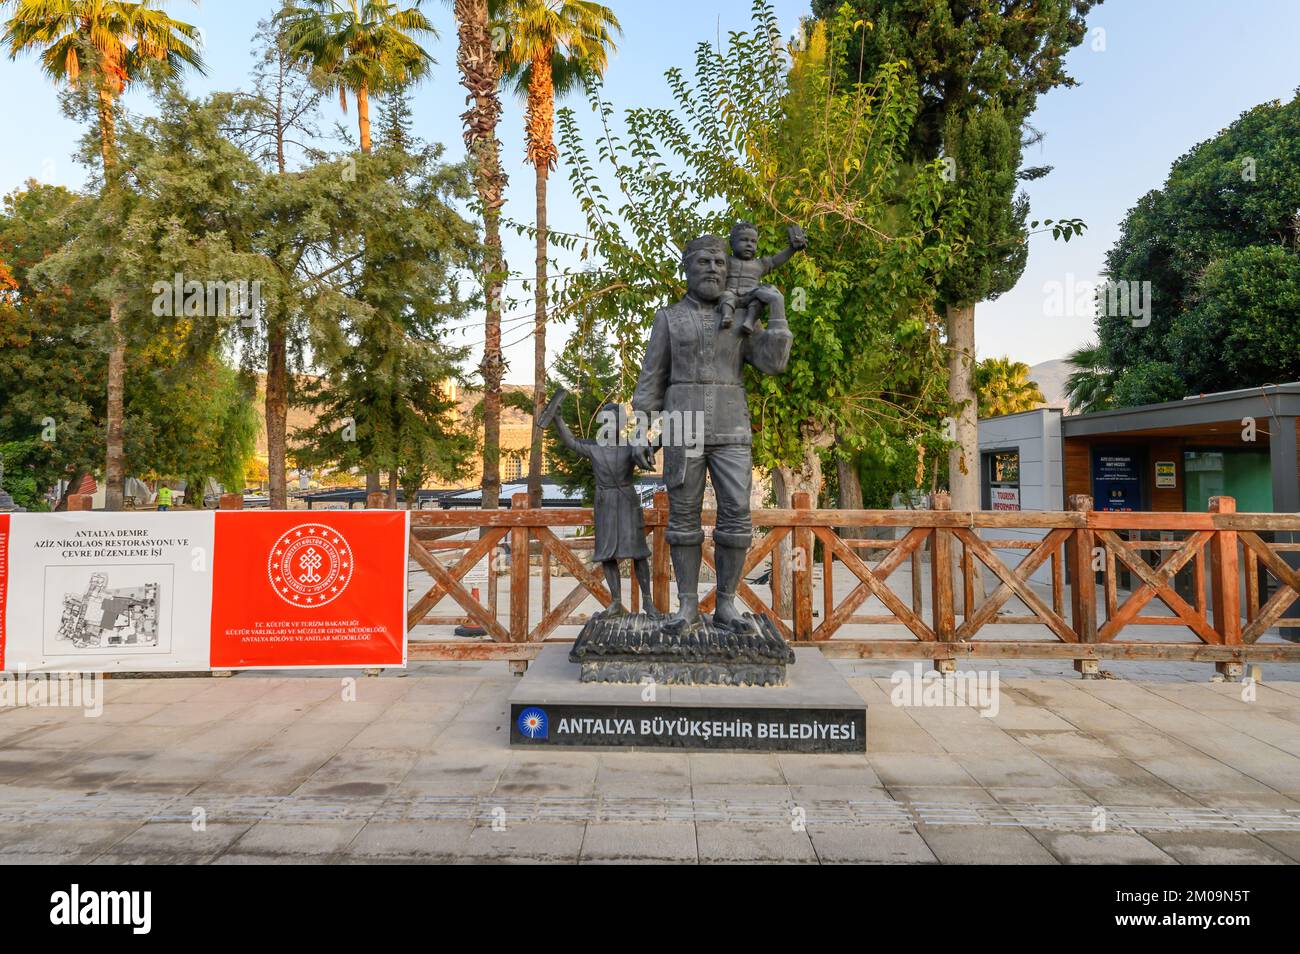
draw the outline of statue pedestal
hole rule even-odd
[[[665,685],[783,686],[787,684],[786,666],[795,661],[794,652],[765,615],[745,614],[750,631],[739,633],[715,626],[708,615],[698,627],[678,633],[665,631],[663,619],[638,614],[589,620],[581,631],[568,657],[580,666],[579,678],[581,682],[650,683]]]
[[[864,753],[866,748],[866,703],[816,647],[797,647],[783,686],[686,685],[678,684],[580,681],[563,645],[543,647],[510,696],[510,745],[519,748],[650,749],[824,753]]]

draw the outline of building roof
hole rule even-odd
[[[1181,400],[1063,417],[1063,434],[1067,437],[1172,427],[1203,425],[1231,421],[1238,422],[1244,417],[1268,418],[1300,416],[1300,381],[1185,397]]]

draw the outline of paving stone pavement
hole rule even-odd
[[[736,862],[1279,864],[1300,862],[1300,672],[1272,666],[1248,702],[1241,684],[1210,682],[1211,666],[1147,663],[1117,679],[1086,681],[1019,663],[1000,671],[998,707],[986,717],[971,706],[909,707],[891,705],[891,676],[911,663],[835,663],[868,703],[868,751],[864,756],[510,750],[506,699],[514,683],[504,663],[422,663],[372,679],[357,673],[242,673],[230,678],[115,679],[104,682],[104,712],[92,719],[76,708],[0,708],[0,863],[103,863]]]

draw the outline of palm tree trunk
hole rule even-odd
[[[110,324],[111,342],[107,365],[105,487],[105,510],[118,511],[123,510],[125,483],[124,424],[124,398],[126,351],[126,339],[122,324],[121,306],[116,299],[110,302]],[[115,174],[115,122],[113,112],[113,94],[102,85],[99,90],[98,114],[105,188],[112,188]]]
[[[356,91],[361,152],[368,155],[371,151],[372,140],[371,135],[371,127],[369,111],[368,91],[367,86],[363,85]]]
[[[538,420],[546,402],[547,251],[547,190],[549,167],[544,163],[536,167],[536,228],[534,366],[533,421]],[[528,475],[529,507],[540,507],[542,499],[542,430],[533,426]]]
[[[101,86],[98,96],[98,116],[100,128],[101,146],[101,156],[104,168],[106,186],[115,165],[115,118],[113,112],[114,99],[111,91]]]
[[[363,86],[356,91],[360,142],[360,147],[363,154],[370,154],[372,148],[371,129],[369,112],[368,89]],[[382,488],[380,471],[377,466],[367,471],[366,478],[366,490],[367,500],[372,493],[381,492]],[[391,499],[390,506],[396,501]]]
[[[267,434],[269,505],[271,509],[280,510],[287,509],[287,487],[286,460],[288,396],[287,391],[287,349],[286,330],[282,321],[272,319],[268,324],[267,376],[265,388],[265,414]]]
[[[503,283],[499,278],[490,278],[487,285],[488,299],[486,307],[484,357],[480,368],[484,384],[483,410],[484,426],[481,491],[483,509],[495,511],[500,505],[501,478],[500,473],[500,430],[502,403],[502,382],[504,363],[501,346],[501,319],[500,300]],[[499,225],[499,213],[486,213],[485,218],[485,242],[489,262],[495,261],[496,266],[488,265],[497,273],[503,272],[505,265],[502,253]]]
[[[484,389],[483,406],[484,430],[482,460],[482,509],[497,510],[500,500],[500,449],[501,383],[504,365],[501,349],[501,301],[505,266],[500,235],[500,216],[507,179],[500,165],[500,146],[496,134],[501,108],[498,96],[500,68],[492,43],[487,0],[454,0],[454,14],[458,28],[457,64],[472,105],[461,116],[465,126],[464,141],[474,161],[474,181],[484,220],[485,272],[485,334],[484,353],[480,368]]]
[[[526,156],[536,171],[536,219],[534,369],[533,420],[537,420],[544,408],[546,396],[547,248],[547,183],[549,172],[556,162],[556,148],[554,142],[554,108],[555,94],[552,71],[552,50],[545,47],[534,52],[527,92],[526,119]],[[528,490],[530,507],[541,506],[542,432],[534,426],[529,459]]]

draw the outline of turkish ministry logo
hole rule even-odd
[[[519,716],[517,722],[520,732],[530,738],[547,738],[548,728],[547,716],[541,708],[526,708]]]
[[[343,593],[352,577],[354,559],[346,539],[334,529],[314,524],[304,524],[287,531],[272,546],[268,559],[268,577],[277,595],[287,603],[299,606],[318,606],[327,604]]]

